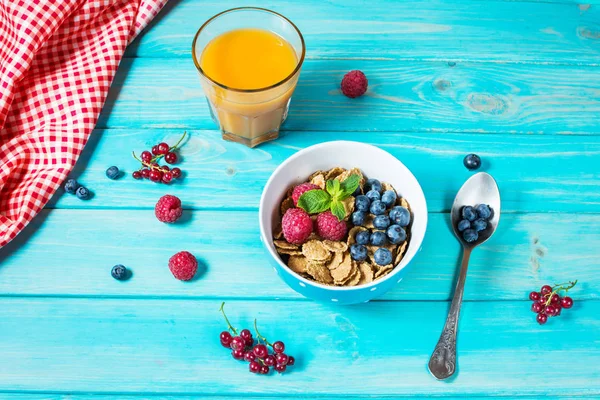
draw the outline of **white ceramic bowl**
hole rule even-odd
[[[283,162],[272,174],[263,191],[260,202],[259,219],[261,239],[278,274],[291,288],[307,297],[322,301],[349,304],[365,302],[382,295],[403,279],[407,266],[420,249],[426,230],[428,215],[426,201],[422,189],[417,180],[405,165],[389,153],[377,147],[363,143],[347,141],[334,141],[311,146],[296,153]],[[383,278],[362,286],[346,287],[328,286],[306,279],[290,270],[280,258],[273,244],[272,230],[281,220],[279,207],[289,186],[303,182],[316,170],[327,170],[337,166],[349,169],[357,166],[367,177],[390,183],[402,197],[406,198],[410,205],[412,213],[412,222],[410,242],[404,258],[394,270]]]

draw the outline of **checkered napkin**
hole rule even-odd
[[[126,46],[160,10],[167,0],[0,0],[0,248],[12,240],[44,206],[67,176],[77,160],[93,129]]]

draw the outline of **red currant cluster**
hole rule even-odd
[[[171,147],[166,143],[162,142],[152,147],[151,151],[145,150],[141,154],[139,159],[134,152],[133,156],[136,160],[140,161],[142,165],[140,169],[132,173],[133,178],[138,179],[145,178],[157,183],[162,182],[168,184],[172,182],[172,180],[180,178],[182,174],[181,170],[177,167],[171,168],[165,164],[161,166],[158,162],[162,159],[168,164],[174,164],[178,162],[178,157],[175,151],[179,148],[186,135],[185,131],[177,143]]]
[[[537,313],[537,322],[541,325],[546,323],[549,317],[560,316],[562,309],[569,309],[573,306],[573,302],[572,298],[567,296],[562,297],[558,294],[562,291],[566,293],[576,285],[577,281],[575,281],[552,286],[548,285],[542,286],[540,292],[533,291],[529,294],[529,298],[533,301],[531,308],[533,312]]]
[[[283,341],[277,341],[271,344],[267,339],[260,334],[255,321],[255,328],[257,339],[254,339],[250,330],[244,329],[239,332],[230,324],[224,311],[224,303],[222,303],[220,310],[223,314],[228,326],[228,331],[221,332],[220,337],[220,342],[223,347],[232,349],[232,357],[237,360],[243,360],[249,363],[249,371],[253,373],[262,374],[269,374],[271,367],[279,373],[285,372],[288,366],[293,366],[295,362],[294,356],[289,356],[284,353],[285,347]],[[272,348],[272,352],[270,355],[268,346]]]

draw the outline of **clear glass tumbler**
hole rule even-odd
[[[261,143],[275,139],[279,136],[280,126],[286,119],[292,94],[296,86],[305,54],[305,43],[300,31],[292,22],[282,15],[266,9],[250,7],[242,7],[228,10],[214,16],[202,25],[195,36],[192,46],[192,54],[195,65],[198,70],[213,120],[220,128],[223,139],[240,143],[253,147]],[[228,87],[208,77],[201,67],[201,58],[203,50],[212,39],[228,31],[249,28],[268,30],[278,35],[289,43],[296,53],[297,64],[294,70],[284,79],[268,87],[247,90]]]

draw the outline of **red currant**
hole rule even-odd
[[[546,305],[545,311],[544,309],[546,315],[550,316],[554,316],[554,315],[556,311],[555,307],[552,305],[548,305],[547,307]]]
[[[244,360],[249,362],[257,360],[256,359],[256,357],[252,351],[246,351],[244,354]]]
[[[552,304],[556,304],[560,302],[560,296],[556,293],[551,296],[551,302]]]
[[[252,338],[252,333],[247,329],[243,329],[240,333],[240,335],[239,336],[245,340]]]
[[[542,313],[539,313],[536,318],[537,322],[541,325],[545,324],[546,323],[548,318],[546,314]]]
[[[162,180],[165,183],[171,183],[173,177],[171,172],[168,171],[163,173]]]
[[[285,372],[286,368],[286,365],[278,364],[277,363],[274,367],[274,368],[278,373],[282,373]]]
[[[571,297],[566,296],[562,298],[561,301],[562,308],[566,309],[570,309],[573,305],[573,301]]]
[[[541,289],[541,294],[543,295],[547,295],[551,293],[552,291],[552,287],[548,285],[543,285]]]
[[[168,144],[164,142],[160,142],[157,147],[158,153],[159,154],[163,155],[168,153],[170,148]]]
[[[133,178],[136,179],[142,179],[142,173],[139,171],[134,171],[132,174]]]
[[[153,157],[152,153],[149,151],[143,151],[141,154],[141,160],[146,163],[150,163]]]
[[[239,350],[235,349],[233,350],[232,351],[232,357],[237,360],[243,360],[244,356],[244,354],[243,350]]]
[[[532,291],[529,295],[530,300],[536,301],[540,299],[541,297],[540,293],[538,292]]]
[[[264,361],[265,365],[269,366],[273,366],[276,364],[276,360],[274,356],[273,355],[269,355],[265,357],[263,361]]]
[[[295,363],[295,358],[292,356],[288,356],[288,360],[287,365],[289,366],[293,366]]]
[[[277,364],[286,365],[287,365],[288,360],[288,356],[286,354],[282,353],[279,353],[275,356]]]
[[[558,316],[561,314],[562,307],[560,303],[559,303],[555,305],[554,304],[555,310],[555,314],[553,315]]]
[[[145,178],[149,178],[150,170],[146,168],[145,168],[141,170],[142,177]]]
[[[174,167],[171,171],[173,175],[174,178],[176,179],[181,177],[181,172],[180,168]]]
[[[270,370],[269,367],[270,366],[264,365],[261,366],[260,374],[265,374],[265,375],[269,373]]]
[[[162,173],[159,171],[155,170],[151,170],[149,174],[149,177],[151,181],[156,182],[160,182],[162,179]]]
[[[166,163],[167,162],[169,164],[173,164],[177,162],[177,157],[176,153],[172,152],[167,152],[164,158]]]
[[[275,341],[272,346],[275,353],[282,353],[284,352],[285,346],[283,342],[281,341]]]
[[[220,333],[220,340],[222,344],[226,347],[230,347],[232,339],[232,335],[227,331],[224,331]]]
[[[168,166],[164,165],[160,167],[161,170],[165,172],[171,171],[170,170],[170,168]]]
[[[231,348],[235,350],[241,350],[243,351],[245,347],[245,340],[238,336],[234,336],[231,343]]]
[[[536,313],[540,313],[544,308],[540,303],[536,302],[534,302],[531,307],[531,310]]]
[[[159,152],[158,145],[156,145],[152,147],[151,151],[153,155],[157,155],[161,154]]]
[[[261,359],[263,359],[268,355],[268,351],[267,347],[263,344],[258,344],[254,347],[253,351],[256,356]]]
[[[256,361],[251,361],[249,365],[249,368],[250,372],[255,373],[257,373],[261,371],[261,365]]]

